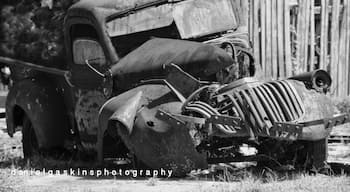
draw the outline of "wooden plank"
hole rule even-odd
[[[265,37],[266,43],[266,51],[265,49],[266,60],[265,77],[269,78],[272,74],[271,71],[272,65],[271,67],[272,62],[272,58],[271,45],[272,47],[271,36],[272,33],[271,28],[271,7],[271,0],[266,0],[265,3],[265,11],[266,15],[265,19],[266,23],[266,39]]]
[[[231,2],[233,9],[237,14],[236,13],[236,18],[238,19],[240,25],[245,23],[244,22],[243,20],[242,22],[242,11],[240,3],[240,0],[232,0]]]
[[[284,56],[285,58],[284,37],[284,16],[283,11],[284,13],[284,1],[282,0],[278,0],[277,3],[277,21],[278,19],[277,26],[278,32],[277,36],[278,48],[278,76],[283,78],[286,76],[285,73],[285,67]]]
[[[339,18],[340,10],[340,0],[333,0],[332,5],[332,11],[331,32],[331,53],[330,72],[331,76],[333,79],[331,90],[332,95],[337,95],[339,94],[338,87],[339,77],[338,73],[339,69],[338,70],[339,56],[338,58],[339,51],[338,53],[339,47],[339,22],[340,16]]]
[[[346,31],[347,35],[346,44],[345,57],[346,57],[344,65],[345,65],[345,81],[347,86],[345,86],[345,92],[346,96],[349,95],[350,86],[349,83],[350,83],[349,80],[350,79],[349,76],[350,69],[349,65],[350,61],[350,29],[350,4],[348,0],[347,2],[347,7],[346,5],[347,13],[347,20]]]
[[[286,76],[289,77],[293,75],[292,72],[291,52],[291,48],[290,29],[290,14],[289,1],[287,0],[283,0],[284,8],[284,33],[285,57],[285,68]]]
[[[249,30],[251,22],[251,16],[250,18],[251,11],[249,6],[249,2],[246,0],[236,0],[236,2],[238,5],[238,9],[240,9],[240,26],[239,28],[240,32],[250,32]]]
[[[345,33],[344,36],[344,48],[343,61],[341,64],[343,68],[342,73],[343,71],[342,78],[342,95],[340,96],[344,97],[348,95],[348,90],[347,92],[348,84],[348,80],[349,62],[348,64],[349,58],[348,60],[349,54],[348,40],[349,24],[348,26],[349,20],[349,13],[350,15],[349,8],[349,2],[347,1],[345,2],[344,3],[344,20],[345,22],[343,32]]]
[[[315,69],[315,23],[314,6],[314,0],[310,0],[311,5],[310,6],[310,36],[309,41],[310,47],[309,66],[308,71],[310,71]]]
[[[259,12],[260,0],[256,0],[252,2],[253,6],[253,34],[254,32],[253,41],[253,48],[255,59],[255,65],[259,73],[261,70],[260,53],[260,49],[259,32]]]
[[[278,78],[278,61],[277,44],[277,23],[277,1],[279,0],[272,0],[271,10],[272,16],[271,20],[272,22],[272,50],[271,48],[272,54],[272,76],[274,79]]]
[[[305,38],[305,32],[306,24],[305,20],[306,14],[307,1],[309,0],[303,0],[299,1],[297,20],[297,37],[296,58],[297,62],[296,60],[295,72],[298,73],[302,72],[305,60],[304,50],[305,48],[305,43],[306,39]]]
[[[254,16],[253,6],[254,8],[253,3],[254,5],[256,1],[254,0],[249,0],[249,33],[250,41],[253,42],[254,40],[254,17],[253,14]],[[241,0],[237,0],[239,1]],[[244,24],[244,21],[243,22]]]
[[[320,69],[327,69],[327,57],[328,53],[327,49],[328,39],[328,27],[329,9],[328,11],[329,0],[321,0],[321,29],[320,48]]]
[[[309,52],[308,48],[309,40],[308,42],[309,37],[310,21],[310,8],[311,4],[310,0],[306,0],[305,15],[305,30],[303,35],[305,36],[305,40],[303,44],[304,48],[303,49],[304,60],[303,65],[302,72],[306,72],[308,68],[308,58]]]
[[[265,71],[267,66],[266,63],[266,52],[265,54],[266,46],[266,26],[266,13],[265,9],[266,5],[266,0],[261,0],[260,3],[260,7],[261,29],[260,27],[261,31],[260,46],[261,46],[260,50],[261,62],[262,70]]]
[[[346,58],[345,54],[347,54],[345,51],[346,32],[347,32],[346,26],[347,14],[347,10],[346,8],[348,3],[345,0],[344,8],[340,30],[340,34],[339,51],[339,61],[338,65],[339,73],[338,86],[339,90],[339,94],[338,96],[342,97],[346,95],[344,89],[345,85],[347,88],[347,82],[344,81],[344,78],[347,72],[345,70],[345,58]]]

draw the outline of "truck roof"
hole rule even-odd
[[[224,31],[236,28],[238,24],[236,20],[231,0],[218,0],[214,1],[210,0],[82,0],[70,8],[66,17],[88,17],[90,21],[97,20],[98,25],[102,25],[103,30],[108,32],[109,36],[114,37],[144,31],[170,26],[174,22],[182,38],[184,39],[197,37]]]
[[[156,2],[160,0],[82,0],[73,5],[75,7],[94,8],[98,7],[102,8],[119,10],[119,11],[135,7],[135,6],[153,2]]]
[[[105,18],[112,15],[112,14],[116,14],[123,11],[135,8],[136,7],[145,5],[153,3],[161,3],[172,2],[181,1],[179,0],[81,0],[75,4],[71,7],[68,13],[70,15],[78,16],[83,13],[81,12],[91,12],[96,14],[97,13],[101,18],[101,16]]]

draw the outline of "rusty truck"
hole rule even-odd
[[[106,159],[129,159],[154,169],[164,168],[173,170],[176,174],[181,175],[195,169],[204,169],[213,163],[253,160],[259,161],[262,157],[273,159],[281,164],[297,165],[321,168],[327,160],[327,138],[334,126],[348,122],[349,114],[337,114],[334,105],[325,94],[331,84],[331,78],[326,71],[319,70],[284,79],[267,81],[258,80],[254,75],[256,66],[250,50],[249,36],[241,27],[237,11],[237,6],[233,0],[132,0],[125,1],[115,0],[84,0],[75,4],[69,9],[65,19],[64,29],[66,54],[66,62],[55,68],[4,57],[0,57],[0,61],[10,66],[13,83],[8,93],[6,105],[6,118],[8,134],[12,136],[17,130],[22,132],[24,157],[29,158],[38,152],[55,148],[72,149],[95,154],[97,162],[102,162]],[[239,151],[242,144],[257,148],[257,153],[247,156]]]

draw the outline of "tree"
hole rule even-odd
[[[1,1],[0,6],[1,13],[0,17],[1,23],[0,34],[0,55],[14,58],[47,66],[58,67],[62,66],[62,62],[64,62],[65,54],[63,34],[63,26],[64,18],[68,9],[76,0],[5,0],[6,1]]]

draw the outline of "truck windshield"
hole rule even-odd
[[[178,31],[182,39],[186,39],[198,37],[229,30],[237,28],[237,24],[233,8],[232,0],[188,0],[177,3],[170,3],[141,10],[123,17],[112,20],[107,23],[107,31],[111,37],[123,36],[124,35],[166,27],[175,23]]]
[[[225,31],[236,28],[237,24],[234,13],[233,9],[233,5],[230,0],[193,0],[183,2],[176,5],[173,10],[173,16],[181,36],[184,39],[193,38],[220,32]]]

